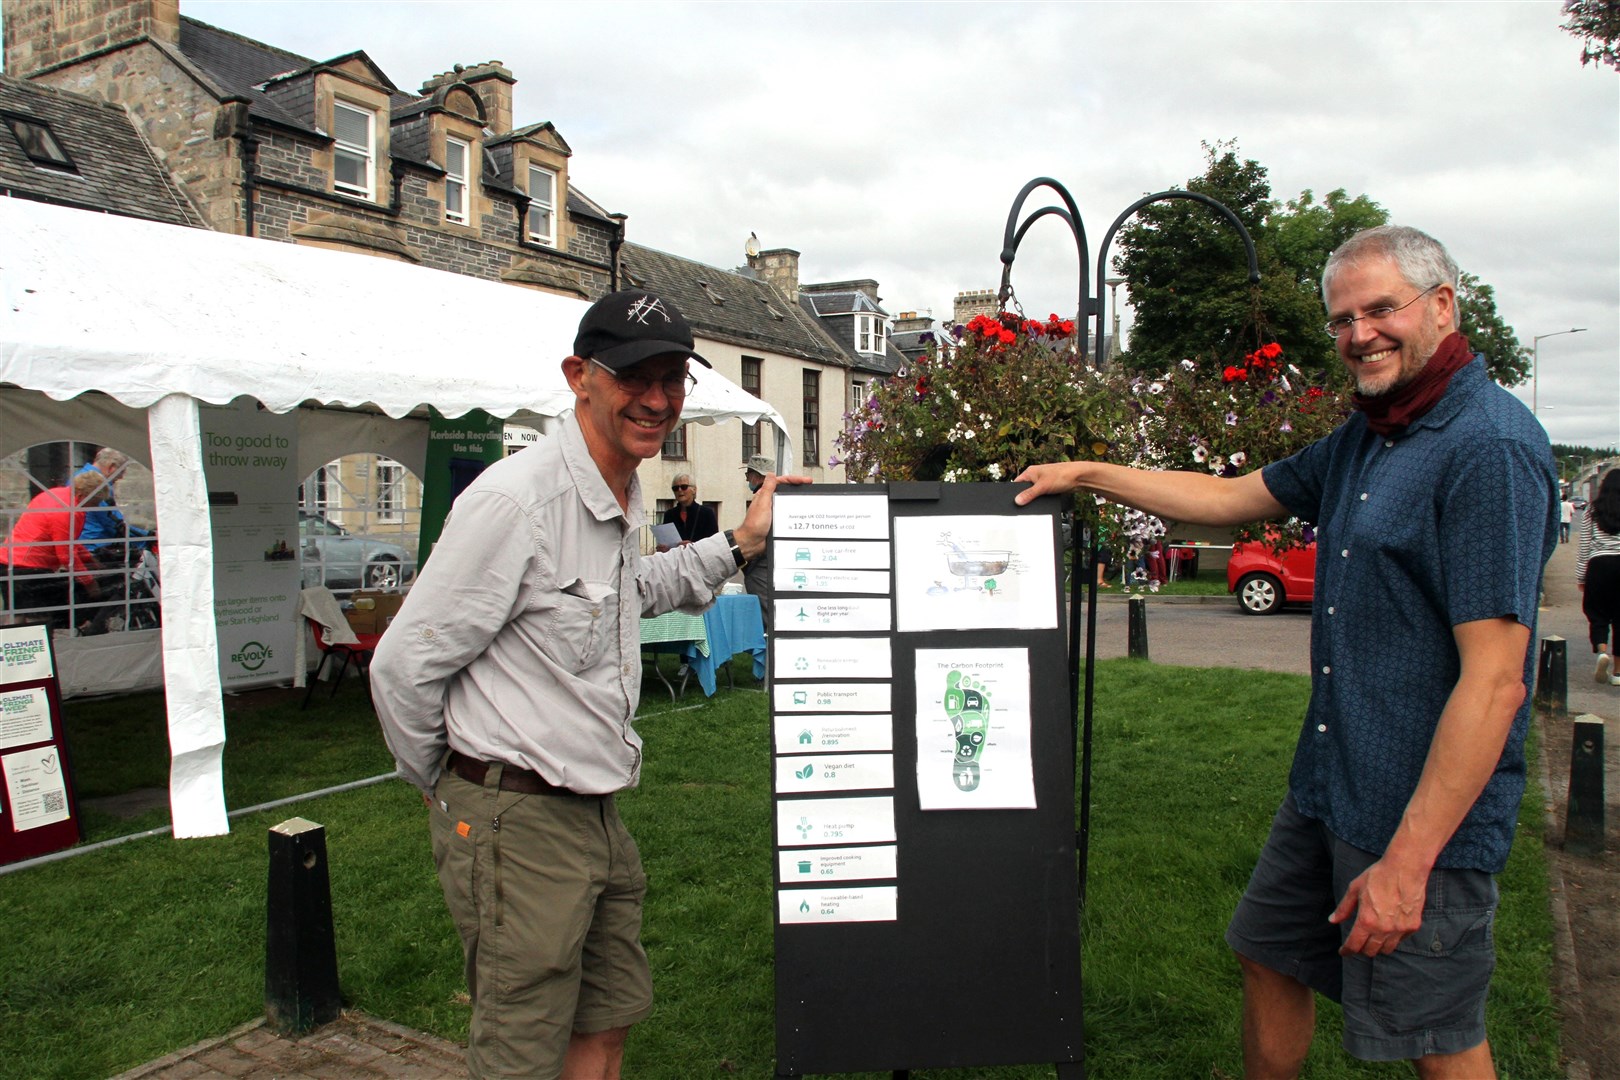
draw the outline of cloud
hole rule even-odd
[[[1204,169],[1201,142],[1236,138],[1242,153],[1268,166],[1275,198],[1345,188],[1449,243],[1461,264],[1495,288],[1500,311],[1525,342],[1551,328],[1587,325],[1589,332],[1544,342],[1538,400],[1556,441],[1620,444],[1620,103],[1614,72],[1579,66],[1580,43],[1560,30],[1557,4],[1333,3],[946,4],[428,3],[410,5],[408,19],[366,3],[306,4],[183,0],[182,13],[320,59],[362,47],[405,89],[454,64],[500,58],[515,72],[518,122],[553,121],[573,148],[572,180],[608,208],[628,213],[632,240],[727,268],[740,264],[747,234],[801,251],[805,280],[876,277],[889,310],[929,309],[944,317],[957,290],[996,287],[1003,223],[1018,188],[1033,176],[1055,176],[1074,192],[1094,249],[1113,217],[1141,194],[1184,183]],[[1041,221],[1014,263],[1013,284],[1029,312],[1073,311],[1077,278],[1075,247],[1059,222]]]

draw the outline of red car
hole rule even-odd
[[[1283,603],[1309,603],[1313,600],[1316,544],[1287,549],[1279,556],[1265,543],[1240,543],[1234,546],[1227,570],[1229,592],[1236,593],[1242,612],[1254,615],[1272,614],[1282,609]]]

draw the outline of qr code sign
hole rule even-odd
[[[66,804],[65,792],[45,792],[42,796],[42,808],[45,813],[58,813],[65,810]]]

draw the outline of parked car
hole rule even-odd
[[[1241,609],[1246,614],[1259,615],[1276,613],[1287,603],[1310,603],[1313,599],[1317,544],[1313,542],[1305,546],[1285,549],[1280,556],[1264,543],[1239,543],[1234,546],[1227,568],[1228,590],[1236,595]]]
[[[416,558],[405,548],[397,544],[351,533],[323,516],[299,511],[299,530],[303,561],[303,583],[305,587],[324,585],[331,589],[394,589],[411,580],[416,572]]]

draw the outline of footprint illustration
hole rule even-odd
[[[958,671],[950,671],[947,676],[943,704],[952,725],[956,740],[953,768],[953,779],[959,790],[968,791],[976,789],[980,781],[979,758],[987,737],[990,699],[987,688],[975,679]]]

